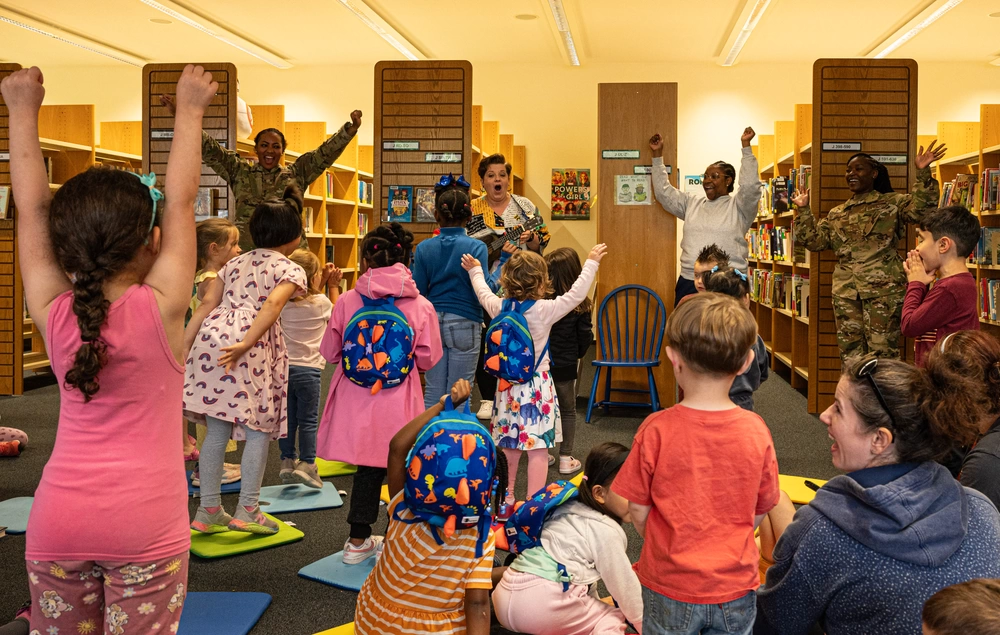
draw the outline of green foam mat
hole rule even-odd
[[[332,461],[316,458],[315,463],[318,473],[321,478],[346,475],[350,475],[357,472],[357,467],[350,464],[338,461]]]
[[[269,535],[262,535],[235,531],[231,531],[214,534],[204,534],[191,530],[191,553],[201,558],[209,559],[243,554],[274,547],[298,541],[304,537],[303,532],[286,524],[273,516],[265,514],[268,518],[277,522],[279,529],[277,533]]]

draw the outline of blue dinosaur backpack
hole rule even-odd
[[[439,532],[450,538],[457,528],[479,527],[476,556],[481,558],[484,541],[488,538],[492,517],[491,502],[498,486],[495,476],[496,450],[493,440],[485,428],[471,412],[468,399],[462,410],[455,410],[449,395],[444,410],[430,421],[419,433],[406,459],[407,467],[403,501],[395,508],[394,519],[407,523],[426,522],[439,530],[433,533],[438,544],[444,544]],[[399,518],[399,511],[404,506],[414,515],[413,519]]]
[[[500,313],[491,322],[487,328],[486,341],[486,353],[484,357],[484,371],[502,380],[499,387],[502,391],[508,387],[502,383],[521,384],[529,382],[548,349],[547,341],[541,356],[536,360],[534,353],[534,343],[524,313],[534,305],[534,300],[519,302],[512,299],[504,299]]]
[[[510,553],[518,554],[535,547],[541,546],[541,534],[544,523],[555,508],[578,498],[578,488],[567,480],[558,480],[548,485],[518,507],[504,525],[504,531],[507,537]],[[568,589],[568,577],[564,565],[558,564],[559,570],[564,578],[564,591]]]
[[[413,369],[413,330],[402,311],[395,307],[395,298],[391,296],[375,299],[362,295],[363,305],[350,319],[344,333],[342,351],[342,367],[346,377],[359,386],[371,388],[372,396],[384,388],[391,388],[399,385]]]

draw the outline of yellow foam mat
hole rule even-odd
[[[313,635],[352,635],[355,633],[354,622],[353,622],[320,632]]]
[[[350,464],[338,461],[328,461],[317,457],[315,463],[319,476],[323,478],[353,474],[357,472],[357,467]]]
[[[380,499],[383,502],[388,505],[390,501],[389,491],[387,485],[383,485],[381,490]]]
[[[786,492],[789,496],[793,503],[801,505],[810,503],[815,496],[816,491],[805,484],[807,480],[821,488],[827,481],[820,479],[786,475],[781,474],[779,477],[779,483],[780,489]]]

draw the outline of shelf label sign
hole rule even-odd
[[[169,129],[167,130],[151,130],[151,139],[173,139],[174,135],[174,130]]]
[[[462,153],[444,152],[427,152],[425,155],[425,162],[434,163],[462,163]]]
[[[822,142],[822,151],[847,151],[860,152],[862,148],[861,142]]]
[[[0,152],[0,161],[9,161],[10,159],[10,153],[8,152]]]
[[[602,159],[640,159],[639,150],[602,150]]]
[[[652,174],[652,166],[637,165],[633,167],[633,174],[637,175],[644,174]],[[672,173],[672,166],[666,165],[666,170],[668,174]]]
[[[885,165],[905,165],[907,162],[907,155],[903,154],[873,154],[872,158]]]
[[[420,145],[419,141],[383,141],[383,150],[392,150],[415,151],[420,149]]]

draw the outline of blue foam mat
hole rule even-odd
[[[302,577],[343,589],[359,592],[365,580],[373,569],[376,563],[376,557],[371,557],[361,563],[354,565],[344,565],[343,560],[343,550],[308,565],[299,570],[298,575]]]
[[[336,487],[331,482],[323,482],[323,489],[316,489],[300,484],[278,485],[261,488],[259,501],[262,511],[271,514],[275,514],[335,508],[342,507],[343,501]]]
[[[190,592],[185,598],[177,635],[245,635],[251,631],[272,601],[271,595],[265,593],[245,592]]]
[[[222,494],[239,493],[241,488],[241,481],[235,481],[237,482],[226,484],[222,484],[220,489]],[[200,496],[200,488],[191,485],[193,472],[188,471],[187,476],[188,490],[189,496]]]
[[[24,534],[26,530],[28,519],[33,502],[33,497],[18,497],[6,500],[0,502],[0,526],[7,527],[6,532],[10,534]]]

